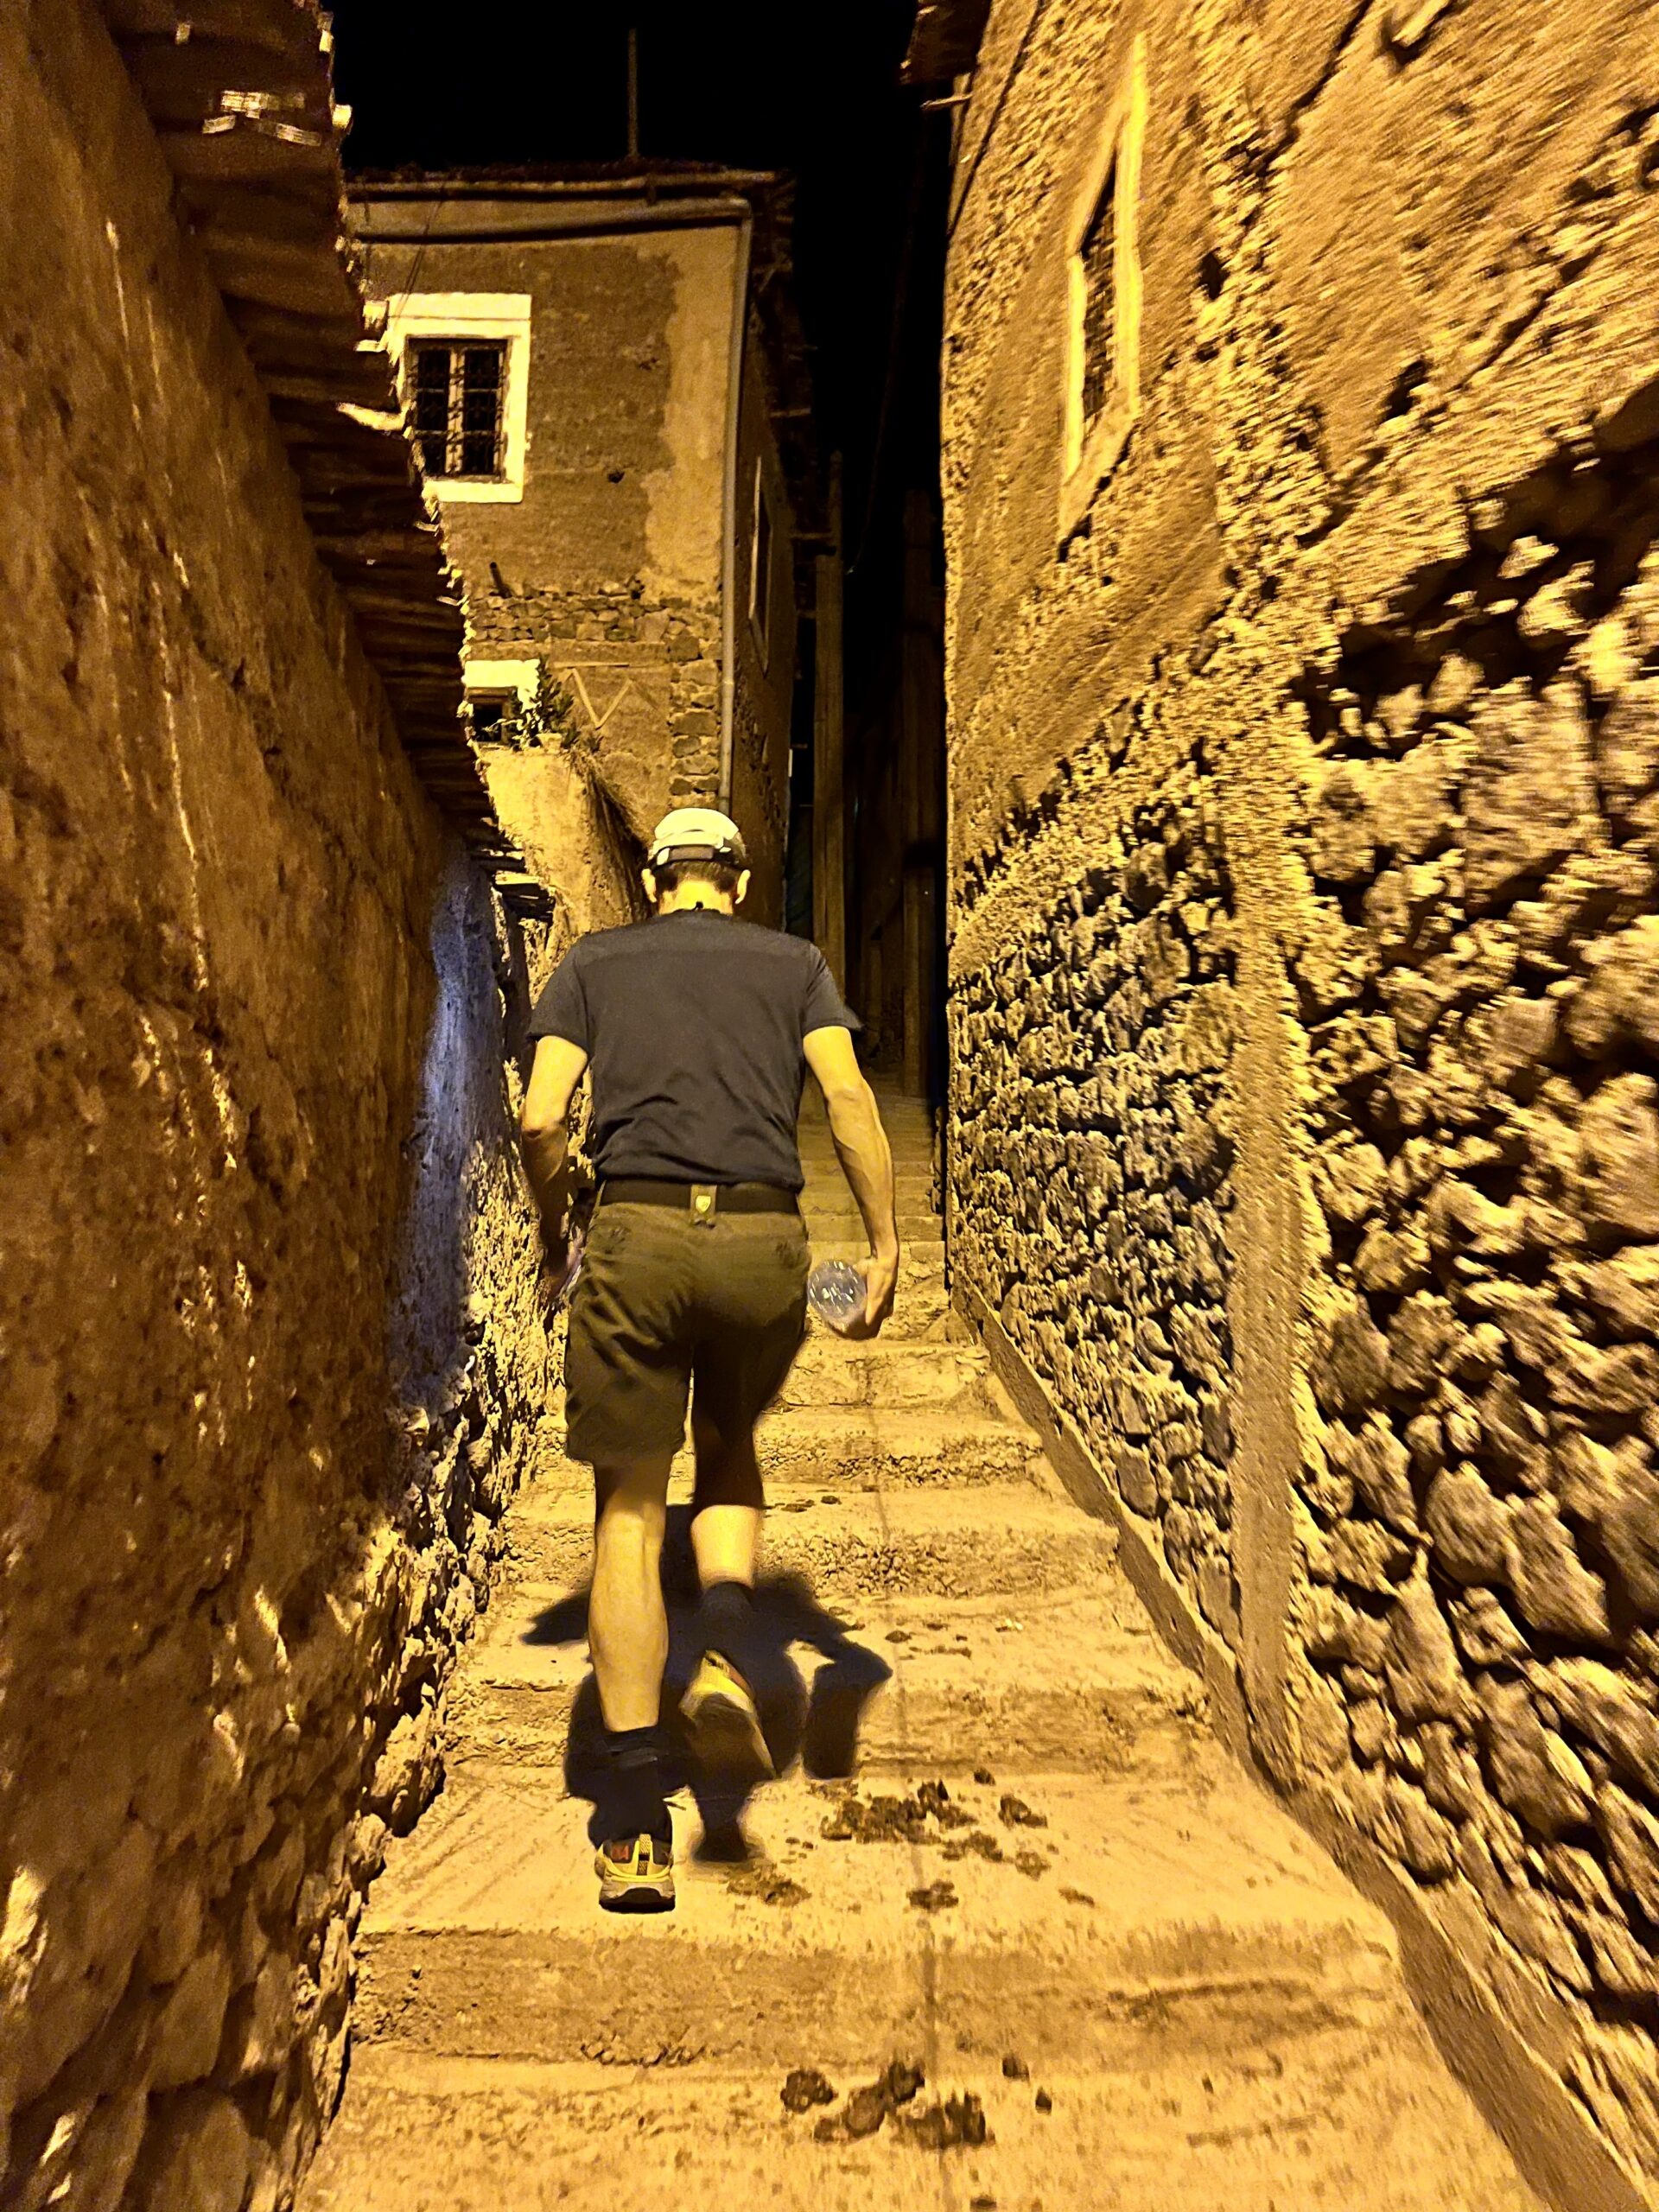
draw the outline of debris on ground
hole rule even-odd
[[[1020,1872],[1034,1879],[1045,1875],[1049,1870],[1048,1861],[1039,1853],[1032,1851],[1022,1851],[1015,1855],[1014,1863]]]
[[[825,1493],[821,1495],[818,1501],[820,1504],[827,1506],[837,1506],[841,1502],[839,1495],[833,1493]]]
[[[1058,1892],[1065,1901],[1091,1909],[1096,1906],[1096,1900],[1091,1895],[1075,1887],[1063,1885]]]
[[[910,1631],[901,1629],[896,1629],[887,1632],[886,1639],[890,1644],[901,1645],[912,1641]]]
[[[980,1767],[974,1770],[973,1779],[977,1785],[983,1787],[994,1787],[995,1777],[991,1770],[984,1767]]]
[[[1051,2094],[1044,2088],[1039,2088],[1036,2092],[1033,2101],[1035,2109],[1041,2113],[1050,2113],[1052,2109],[1052,2100]]]
[[[997,2212],[997,2201],[994,2196],[981,2194],[970,2199],[969,2212]]]
[[[876,2084],[887,2097],[891,2105],[896,2107],[912,2100],[926,2084],[926,2075],[920,2065],[896,2058],[891,2061]]]
[[[975,1827],[967,1834],[954,1839],[941,1847],[943,1856],[948,1860],[956,1861],[968,1855],[977,1856],[995,1863],[1004,1861],[1006,1854],[995,1839],[982,1830]]]
[[[878,1796],[861,1801],[854,1791],[842,1798],[832,1817],[823,1824],[820,1832],[826,1840],[918,1844],[936,1840],[928,1827],[952,1828],[969,1825],[972,1816],[954,1804],[943,1781],[923,1782],[909,1796]]]
[[[1045,1828],[1048,1824],[1046,1815],[1034,1811],[1020,1798],[1013,1794],[1003,1794],[999,1802],[999,1816],[1006,1826]]]
[[[949,1791],[943,1780],[932,1780],[919,1784],[913,1794],[915,1802],[942,1827],[958,1827],[971,1824],[971,1815],[951,1802]]]
[[[889,2115],[913,2099],[925,2084],[924,2069],[905,2060],[893,2059],[875,2082],[852,2091],[842,2113],[820,2119],[814,2128],[815,2139],[827,2142],[862,2139],[878,2132]]]
[[[931,1885],[912,1889],[908,1893],[909,1903],[915,1908],[930,1912],[953,1907],[960,1902],[957,1893],[950,1880],[941,1879]]]
[[[837,2093],[821,2071],[809,2069],[796,2069],[790,2073],[780,2093],[782,2103],[791,2113],[804,2113],[816,2106],[834,2103]]]
[[[792,1513],[801,1513],[812,1510],[813,1501],[810,1499],[784,1501],[777,1510]]]
[[[732,1893],[777,1906],[791,1906],[804,1900],[809,1893],[804,1886],[784,1874],[767,1859],[759,1857],[726,1869],[726,1885]]]
[[[1001,2061],[1001,2072],[1006,2080],[1022,2081],[1029,2079],[1029,2067],[1015,2053],[1005,2054]]]
[[[982,2105],[977,2094],[969,2093],[949,2097],[914,2114],[905,2114],[901,2121],[910,2138],[919,2147],[934,2151],[960,2146],[983,2146],[990,2139]]]

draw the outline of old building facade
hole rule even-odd
[[[326,28],[315,10],[268,0],[224,11],[53,2],[0,20],[0,467],[9,487],[0,676],[0,2202],[138,2212],[287,2204],[341,2081],[357,1916],[389,1834],[410,1827],[436,1779],[441,1703],[455,1644],[486,1595],[502,1510],[531,1452],[550,1377],[504,1054],[527,952],[490,879],[517,872],[462,735],[460,600],[349,271]]]
[[[729,805],[749,836],[755,869],[748,912],[764,923],[781,920],[795,652],[794,495],[778,425],[806,418],[787,289],[788,194],[777,178],[702,167],[632,168],[589,177],[469,175],[362,181],[355,219],[448,536],[467,582],[470,621],[467,683],[493,796],[574,929],[627,918],[641,841],[671,804]]]
[[[954,1263],[957,1284],[1096,1505],[1116,1516],[1154,1611],[1205,1669],[1227,1724],[1408,1931],[1471,2079],[1563,2201],[1613,2202],[1659,2174],[1659,11],[1643,0],[1253,7],[994,3],[925,8],[912,67],[958,86],[944,359]]]

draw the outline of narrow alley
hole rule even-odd
[[[621,2175],[635,2204],[869,2208],[920,2195],[947,2206],[1230,2205],[1267,2212],[1294,2183],[1298,2203],[1344,2212],[1452,2203],[1512,2212],[1536,2204],[1446,2069],[1409,2005],[1391,1930],[1211,1739],[1197,1683],[1160,1645],[1100,1524],[1073,1504],[945,1300],[928,1120],[918,1102],[887,1096],[910,1255],[896,1327],[867,1345],[816,1332],[763,1436],[772,1490],[764,1585],[778,1639],[800,1669],[800,1695],[776,1760],[800,1767],[748,1809],[688,1792],[679,1826],[690,1878],[671,1922],[594,1925],[588,1859],[570,1819],[583,1721],[594,1725],[581,1615],[593,1509],[588,1471],[564,1463],[508,1510],[505,1572],[453,1688],[445,1793],[390,1860],[362,1924],[353,2075],[302,2212],[463,2212],[613,2202]],[[820,1118],[803,1134],[815,1250],[852,1249],[856,1224]],[[870,2094],[896,2062],[904,2076],[887,2100]]]
[[[439,15],[374,0],[17,0],[0,16],[0,2212],[1659,2212],[1659,0],[876,0],[817,19],[767,3]]]

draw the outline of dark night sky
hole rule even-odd
[[[876,423],[882,411],[894,302],[921,142],[934,180],[944,152],[944,118],[919,114],[919,94],[897,80],[915,0],[846,0],[829,10],[734,0],[715,6],[575,10],[511,0],[475,0],[467,8],[411,9],[408,0],[334,0],[337,89],[355,112],[346,158],[354,168],[620,159],[626,152],[626,26],[639,23],[642,155],[788,169],[798,177],[797,290],[810,343],[821,434],[847,453],[849,541],[859,537]],[[898,377],[889,407],[877,539],[900,480],[931,481],[931,395],[938,280],[936,201],[922,194]]]

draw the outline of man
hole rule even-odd
[[[653,918],[580,939],[543,991],[531,1023],[537,1046],[520,1124],[551,1265],[557,1270],[568,1252],[569,1132],[572,1103],[585,1070],[593,1075],[591,1148],[601,1186],[570,1312],[566,1371],[568,1453],[594,1465],[597,1514],[588,1632],[610,1764],[597,1863],[602,1906],[613,1910],[666,1910],[673,1905],[671,1834],[658,1765],[659,1699],[669,1639],[659,1578],[670,1463],[683,1440],[689,1395],[696,1468],[691,1535],[699,1580],[701,1660],[682,1707],[695,1753],[708,1769],[752,1782],[773,1771],[743,1666],[764,1497],[753,1430],[782,1385],[804,1338],[809,1249],[797,1198],[804,1179],[794,1133],[806,1066],[822,1086],[835,1147],[868,1233],[866,1304],[848,1334],[874,1336],[892,1308],[899,1261],[891,1151],[851,1044],[852,1024],[822,957],[810,943],[735,919],[750,879],[737,825],[714,810],[683,809],[657,825],[643,878]]]

